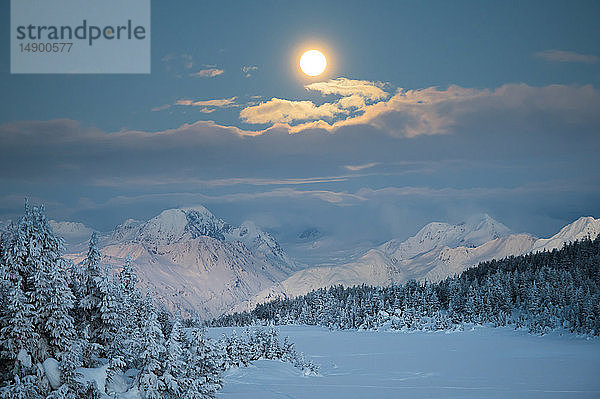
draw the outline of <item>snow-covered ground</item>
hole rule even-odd
[[[256,361],[251,367],[229,370],[225,375],[225,385],[217,395],[221,399],[320,398],[370,398],[600,398],[600,340],[553,334],[540,337],[507,328],[480,327],[467,331],[447,333],[442,332],[330,331],[324,328],[305,326],[280,326],[280,336],[289,336],[296,344],[296,348],[321,366],[320,376],[306,376],[286,362],[264,360]],[[232,328],[213,328],[209,334],[215,337],[231,332]]]

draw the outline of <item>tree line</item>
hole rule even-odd
[[[501,326],[527,327],[531,333],[543,334],[551,330],[560,329],[579,334],[600,335],[600,236],[593,239],[589,237],[582,240],[564,245],[562,249],[484,262],[457,275],[436,283],[410,281],[405,284],[380,287],[362,285],[350,287],[336,286],[316,290],[297,298],[277,299],[257,306],[251,311],[222,316],[209,322],[212,326],[240,326],[256,324],[308,324],[340,329],[369,329],[385,327],[402,330],[441,330],[458,328],[467,323]]]

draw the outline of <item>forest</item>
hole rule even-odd
[[[244,367],[258,359],[277,359],[291,363],[308,374],[318,372],[317,366],[304,358],[287,338],[280,340],[277,330],[254,329],[216,339],[207,337],[205,328],[196,322],[171,315],[161,306],[154,303],[148,292],[144,296],[138,287],[135,269],[128,259],[116,274],[112,269],[101,267],[96,233],[91,236],[86,259],[77,266],[62,257],[63,241],[52,232],[42,207],[33,207],[26,204],[24,215],[3,234],[0,243],[0,397],[9,399],[72,398],[132,397],[151,398],[212,398],[222,385],[222,373],[232,367]]]
[[[456,276],[434,283],[410,281],[405,284],[385,287],[361,286],[348,287],[336,286],[317,290],[296,298],[278,299],[257,306],[252,311],[225,315],[210,322],[211,326],[241,326],[257,324],[303,324],[324,326],[336,329],[375,329],[383,327],[400,330],[440,330],[460,328],[466,324],[486,324],[528,329],[531,333],[540,334],[557,329],[583,335],[596,336],[600,334],[600,236],[566,244],[559,250],[548,251],[481,263]]]

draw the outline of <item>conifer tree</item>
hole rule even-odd
[[[166,344],[166,353],[164,365],[164,372],[161,377],[163,383],[165,388],[165,396],[171,398],[178,398],[182,393],[182,381],[185,374],[185,366],[183,358],[183,334],[180,322],[178,318],[173,325],[172,329]]]
[[[161,393],[164,389],[164,383],[161,378],[162,374],[162,364],[166,350],[165,345],[165,341],[158,320],[156,311],[152,303],[151,297],[148,293],[142,307],[144,316],[143,320],[142,331],[140,337],[140,345],[143,350],[140,356],[140,370],[137,379],[140,392],[144,399],[156,399],[161,397]]]
[[[87,332],[87,336],[98,337],[102,328],[102,304],[104,293],[102,287],[104,276],[100,264],[101,255],[97,246],[97,234],[95,231],[91,236],[86,258],[76,269],[77,285],[76,283],[77,312],[79,319],[80,329]],[[93,338],[91,342],[96,342]]]
[[[215,357],[215,353],[211,349],[209,341],[206,337],[203,329],[199,328],[193,331],[190,344],[187,353],[187,384],[188,388],[185,397],[211,398],[214,394],[221,386],[220,371],[218,365],[218,361]]]

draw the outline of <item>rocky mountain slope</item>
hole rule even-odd
[[[108,235],[101,237],[100,244],[103,256],[102,263],[118,269],[129,255],[136,267],[142,289],[150,291],[154,297],[165,303],[170,310],[180,310],[186,314],[197,312],[204,317],[213,317],[231,309],[234,305],[283,280],[295,270],[295,266],[274,238],[250,222],[234,227],[216,217],[204,207],[166,210],[148,221],[127,220]],[[82,260],[86,252],[82,251],[69,256],[76,261]]]

